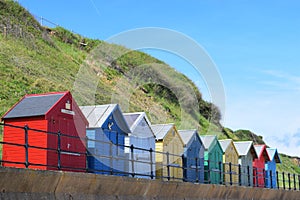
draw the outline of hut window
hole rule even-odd
[[[67,101],[65,105],[65,109],[70,110],[71,110],[71,107],[70,100],[67,100]]]

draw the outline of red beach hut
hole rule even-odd
[[[258,158],[254,159],[253,164],[253,185],[259,187],[265,187],[265,163],[270,160],[266,149],[266,145],[254,145],[255,150],[257,154]]]
[[[26,143],[25,134],[25,126],[30,127],[27,132],[28,150],[23,146],[19,146],[7,144],[3,144],[3,166],[8,167],[31,168],[47,170],[48,169],[70,171],[84,171],[86,164],[85,148],[84,141],[79,138],[84,138],[86,134],[86,129],[88,122],[76,103],[69,91],[65,92],[58,92],[42,94],[36,94],[26,95],[7,112],[2,118],[5,124],[24,127],[23,129],[8,126],[4,126],[3,141],[7,143],[11,143],[23,145]],[[45,132],[61,133],[61,137],[56,134],[50,134]],[[57,151],[59,146],[61,151]],[[49,148],[48,150],[41,148]],[[43,130],[44,132],[36,131]]]

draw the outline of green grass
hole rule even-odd
[[[277,169],[280,173],[285,172],[286,174],[288,173],[295,174],[299,174],[300,176],[300,166],[299,166],[292,160],[294,159],[286,155],[282,154],[280,154],[280,159],[281,157],[282,164],[277,164]]]

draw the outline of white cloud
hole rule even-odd
[[[248,129],[264,137],[265,142],[270,146],[278,148],[279,152],[287,154],[300,156],[300,131],[296,131],[300,128],[300,106],[299,104],[300,94],[296,93],[282,93],[258,91],[254,92],[248,91],[248,97],[243,94],[229,97],[227,102],[228,102],[226,110],[225,125],[226,126],[235,130],[238,129]]]
[[[271,136],[266,138],[267,144],[278,149],[280,153],[284,153],[292,156],[296,156],[300,157],[300,129],[298,129],[296,133],[292,134],[285,134],[278,136]]]

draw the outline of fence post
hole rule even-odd
[[[300,175],[298,175],[298,182],[299,186],[298,188],[300,191]]]
[[[293,174],[294,186],[294,190],[296,190],[296,176],[297,175]]]
[[[167,158],[167,178],[169,182],[170,180],[170,167],[169,156],[169,152],[166,152]]]
[[[289,190],[291,190],[291,186],[290,173],[288,173],[288,178]]]
[[[250,172],[250,167],[248,164],[247,169],[248,184],[249,188],[251,186],[251,182],[250,177],[251,179]]]
[[[7,35],[7,27],[5,25],[4,28],[3,33],[5,39]]]
[[[42,27],[43,25],[43,17],[41,15],[40,19],[40,23]]]
[[[298,188],[300,191],[300,175],[298,175],[298,182],[299,186]]]
[[[276,172],[276,179],[277,185],[277,189],[280,189],[279,180],[279,174],[277,170]]]
[[[110,175],[113,175],[114,174],[113,167],[113,160],[114,162],[113,153],[113,144],[114,146],[113,141],[110,141],[109,144],[109,149],[110,147],[109,154],[109,163],[110,161],[109,165],[111,165],[109,167]],[[112,134],[111,131],[110,134]]]
[[[19,31],[20,37],[23,37],[23,32],[21,27],[20,26]]]
[[[58,158],[58,164],[57,167],[58,165],[58,170],[62,169],[61,168],[61,133],[59,130],[57,134],[58,140],[57,148]]]
[[[183,177],[182,175],[182,181],[187,181],[188,180],[187,177],[187,173],[188,167],[185,167],[185,164],[183,164],[187,162],[187,159],[186,162],[183,154],[181,155],[182,163],[182,173]],[[186,173],[184,173],[185,171],[186,169]]]
[[[229,171],[230,175],[229,173],[230,177],[230,185],[232,185],[232,164],[233,163],[229,162]]]
[[[85,150],[86,160],[86,172],[88,173],[89,172],[89,168],[88,164],[89,164],[88,160],[89,156],[88,145],[88,138],[86,135],[85,140],[85,145],[86,149],[85,147],[86,152]]]
[[[270,177],[268,181],[270,181],[270,188],[273,188],[273,185],[272,180],[273,182],[272,175],[272,171],[271,169],[269,175]]]
[[[255,178],[256,182],[255,186],[258,187],[258,172],[257,167],[254,168],[255,172]]]
[[[198,159],[196,156],[195,160],[196,166],[196,183],[200,182],[199,181],[199,174],[198,163]]]
[[[133,178],[135,176],[134,163],[134,153],[133,149],[134,151],[134,146],[132,145],[130,146],[131,154],[131,174]]]
[[[241,173],[242,169],[241,171],[241,166],[239,163],[238,168],[238,181],[239,181],[238,185],[241,186],[242,185],[241,181],[242,173],[241,175],[242,171]]]
[[[29,164],[29,155],[28,146],[29,148],[28,139],[28,132],[29,128],[26,124],[24,127],[25,139],[25,146],[24,144],[25,150],[25,167],[28,168]]]
[[[282,172],[283,180],[283,188],[285,191],[285,179],[284,172]]]
[[[220,184],[223,184],[222,171],[223,171],[222,168],[222,162],[217,163],[219,164],[219,172],[220,176],[219,174],[220,178]]]
[[[207,160],[208,170],[207,172],[208,184],[211,184],[211,180],[210,175],[211,171],[210,173],[210,162],[211,161]]]
[[[264,187],[265,189],[266,185],[266,172],[264,168],[262,171],[263,175],[262,173],[264,182],[263,188]]]
[[[151,147],[149,153],[150,151],[150,168],[151,172],[150,170],[150,176],[152,180],[154,178],[153,171],[153,150]]]

